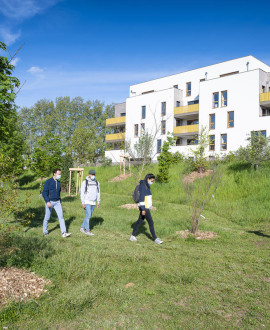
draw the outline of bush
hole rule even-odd
[[[111,159],[107,157],[103,157],[101,163],[102,166],[104,167],[108,167],[112,165],[112,159]]]

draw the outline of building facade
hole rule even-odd
[[[130,94],[125,103],[115,105],[115,117],[107,120],[106,126],[112,128],[112,134],[106,134],[106,140],[108,147],[105,155],[118,163],[120,155],[124,153],[124,145],[129,144],[131,150],[142,135],[149,133],[154,140],[153,160],[156,160],[161,148],[169,133],[173,134],[177,139],[175,146],[171,148],[172,153],[178,151],[188,156],[191,148],[196,148],[198,134],[204,126],[209,132],[209,145],[208,156],[221,155],[236,150],[241,146],[247,145],[247,138],[252,131],[261,132],[266,136],[270,136],[270,67],[253,56],[244,57],[177,74],[153,80],[130,86]]]

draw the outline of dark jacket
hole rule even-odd
[[[150,209],[152,206],[152,194],[149,186],[146,180],[141,180],[140,182],[139,189],[140,194],[139,207],[142,209],[140,210]]]
[[[60,194],[61,188],[60,183],[58,180],[54,181],[53,177],[45,181],[43,190],[42,195],[46,203],[52,201],[56,201],[60,200]]]

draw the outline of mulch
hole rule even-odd
[[[7,267],[3,268],[0,268],[0,309],[11,301],[27,301],[27,300],[40,297],[42,293],[47,292],[45,288],[46,285],[51,284],[51,281],[38,276],[32,272],[24,269],[20,269],[15,267]]]
[[[209,231],[202,231],[198,230],[195,234],[192,234],[190,230],[181,230],[183,231],[178,231],[175,233],[181,236],[181,237],[185,239],[189,237],[189,236],[193,237],[191,236],[196,237],[194,238],[198,240],[202,240],[213,239],[219,237],[219,235],[217,233]]]
[[[202,172],[195,171],[185,176],[183,180],[183,183],[187,183],[188,184],[194,182],[196,179],[203,178],[203,177],[211,175],[213,172],[213,170],[204,170],[206,171]]]
[[[132,173],[126,173],[128,174],[123,175],[125,174],[121,174],[115,177],[108,181],[111,182],[117,182],[125,180],[133,175]]]

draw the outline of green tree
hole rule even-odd
[[[19,173],[23,167],[23,160],[22,156],[24,148],[24,142],[22,133],[20,132],[20,128],[18,124],[15,101],[16,95],[16,89],[19,87],[20,83],[16,77],[12,76],[14,68],[6,56],[0,56],[0,153],[5,156],[5,159],[11,159],[12,161],[7,161],[7,166],[5,166],[5,173]],[[6,51],[6,47],[4,43],[0,42],[0,50]]]
[[[237,150],[236,155],[236,157],[240,160],[248,162],[249,164],[253,166],[255,170],[257,170],[262,161],[270,159],[270,140],[259,132],[251,132],[251,133],[247,140],[248,140],[248,145],[245,147],[241,147]]]
[[[203,126],[198,136],[198,145],[194,149],[190,149],[191,154],[193,155],[193,159],[189,161],[191,161],[192,165],[196,171],[200,172],[204,172],[206,169],[208,165],[208,163],[206,155],[206,151],[209,145],[209,136],[207,128]]]
[[[167,139],[163,144],[160,155],[157,157],[158,163],[158,180],[163,183],[167,183],[169,180],[169,169],[170,165],[174,162],[174,158],[172,154],[169,150],[175,143],[176,138],[172,135],[168,135]]]

